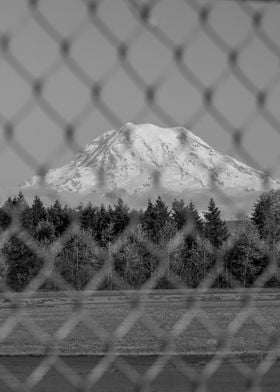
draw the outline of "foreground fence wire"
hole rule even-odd
[[[144,118],[154,119],[163,125],[174,126],[179,123],[192,130],[198,128],[202,118],[207,115],[228,137],[233,151],[253,166],[263,170],[269,175],[277,174],[278,161],[266,168],[247,149],[244,140],[257,120],[264,121],[269,130],[279,137],[280,123],[278,107],[275,103],[280,79],[279,63],[280,53],[279,38],[272,28],[273,12],[279,13],[278,2],[238,2],[185,0],[170,3],[162,0],[140,1],[135,0],[97,1],[83,0],[55,2],[31,0],[18,2],[1,3],[2,10],[0,38],[1,83],[7,88],[1,92],[0,123],[2,136],[0,147],[1,155],[10,148],[21,161],[43,179],[51,164],[66,148],[72,153],[79,152],[82,144],[79,135],[88,120],[94,129],[93,112],[112,128],[118,128],[125,122],[127,113],[121,103],[127,106],[133,121],[142,123]],[[159,261],[153,273],[137,291],[129,290],[119,294],[125,296],[128,307],[115,327],[106,329],[89,307],[92,298],[103,298],[95,292],[109,277],[121,288],[122,279],[112,267],[112,254],[122,247],[124,234],[105,247],[93,248],[104,262],[82,291],[75,291],[54,269],[55,257],[80,223],[74,215],[67,230],[50,246],[42,250],[41,243],[19,225],[19,210],[11,212],[12,223],[1,234],[1,246],[14,236],[23,241],[42,262],[40,270],[20,294],[14,292],[3,277],[1,285],[1,306],[5,316],[0,327],[0,348],[21,325],[40,344],[42,357],[34,370],[24,380],[18,379],[0,360],[0,376],[2,383],[13,391],[33,391],[53,367],[77,390],[91,391],[113,364],[134,385],[136,390],[146,391],[170,361],[186,377],[195,392],[207,390],[208,382],[227,358],[238,372],[247,380],[247,391],[261,391],[262,378],[268,373],[279,357],[279,328],[269,324],[256,305],[262,297],[262,289],[271,278],[279,279],[279,263],[274,253],[268,249],[269,263],[250,289],[244,289],[241,283],[227,269],[226,278],[236,290],[234,299],[240,301],[240,309],[221,331],[218,320],[211,320],[202,302],[220,293],[209,290],[217,280],[226,274],[221,249],[212,249],[215,261],[211,269],[199,283],[198,288],[192,290],[172,272],[168,276],[175,293],[183,303],[179,318],[165,331],[147,310],[155,295],[153,291],[169,269],[168,254],[146,238],[145,246]],[[41,299],[39,290],[46,282],[50,282],[65,295],[68,310],[65,318],[53,333],[47,333],[34,312],[29,313],[34,299]],[[142,329],[160,341],[158,348],[151,351],[158,356],[142,376],[121,354],[127,354],[120,344],[141,321]],[[20,137],[21,128],[33,115],[35,109],[40,111],[35,127],[43,126],[47,133],[49,125],[62,135],[62,141],[53,154],[42,162],[30,152]],[[85,377],[78,374],[61,355],[74,354],[64,343],[80,325],[92,332],[90,338],[100,342],[90,351],[82,347],[80,353],[101,355]],[[269,343],[258,352],[260,356],[256,368],[251,368],[238,356],[243,349],[232,349],[231,344],[249,321],[268,338]],[[197,351],[177,342],[187,338],[192,322],[199,322],[210,337],[206,346],[201,346],[200,354],[211,354],[203,368],[198,371],[183,360],[183,356]],[[224,95],[231,94],[231,78],[243,89],[232,94],[244,94],[249,103],[237,120],[235,108],[227,111],[218,95],[226,86],[230,86]],[[238,40],[231,42],[225,33],[227,27],[218,19],[224,15],[220,8],[231,7],[237,18],[244,18],[244,24]],[[173,10],[179,8],[181,12],[191,16],[186,24],[173,29],[180,20],[161,24],[159,14],[168,8],[166,18],[174,18]],[[263,80],[259,79],[258,53],[264,54],[278,65],[268,74],[262,72]],[[190,100],[178,112],[175,105],[171,105],[173,89],[180,89],[183,80],[188,83],[179,98],[183,100],[190,94]],[[207,64],[209,55],[209,70],[205,72],[204,67],[196,69],[188,58],[189,50],[195,57],[195,48],[201,45],[201,33],[205,41],[197,62]],[[193,233],[194,226],[188,222],[170,242],[170,248],[175,247],[182,236]],[[1,354],[24,352],[15,347],[6,351],[0,350]],[[211,47],[220,62],[213,59],[215,70],[211,66]],[[248,67],[242,58],[253,51]],[[132,220],[124,231],[128,232],[138,224]],[[141,52],[139,45],[148,46],[151,40],[150,50]],[[163,68],[154,57],[158,52],[162,58]],[[129,354],[139,353],[132,343]],[[256,41],[261,51],[254,54]],[[137,52],[152,58],[138,58]],[[64,302],[57,291],[56,300]],[[73,99],[68,96],[76,93],[79,98]],[[197,98],[197,104],[186,107]],[[41,47],[36,46],[37,36]],[[155,191],[157,179],[154,175]],[[122,82],[126,86],[122,92]],[[264,178],[264,191],[267,185]]]

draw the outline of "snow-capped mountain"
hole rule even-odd
[[[127,123],[118,130],[111,130],[98,137],[88,144],[84,148],[72,161],[60,168],[51,170],[47,174],[45,178],[45,185],[58,192],[67,192],[77,196],[96,195],[102,195],[106,196],[114,194],[124,196],[128,196],[134,201],[142,195],[151,195],[160,193],[180,195],[183,191],[208,194],[212,190],[218,187],[224,192],[237,195],[263,190],[264,174],[225,154],[218,152],[196,135],[182,127],[168,128],[163,128],[150,124],[135,125],[131,123]],[[38,189],[41,183],[40,177],[35,176],[23,185],[25,189]],[[269,179],[270,187],[275,188],[280,188],[280,180]]]
[[[229,156],[216,151],[200,138],[184,128],[162,128],[149,124],[135,125],[127,122],[121,129],[106,132],[92,141],[72,161],[60,168],[51,170],[46,174],[45,183],[58,191],[86,193],[99,190],[101,186],[110,192],[116,189],[122,189],[131,194],[145,190],[150,187],[157,185],[168,190],[180,191],[184,189],[196,190],[210,188],[216,185],[223,189],[232,188],[242,190],[261,190],[263,186],[264,174]],[[25,184],[25,186],[37,186],[40,182],[40,178],[36,176]],[[280,181],[272,180],[270,184],[280,186]]]

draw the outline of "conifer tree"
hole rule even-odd
[[[31,207],[26,208],[22,214],[22,224],[25,229],[29,230],[32,235],[36,234],[35,233],[36,227],[39,223],[39,222],[47,220],[47,213],[43,203],[39,197],[35,196]]]
[[[256,226],[262,239],[268,240],[269,244],[275,247],[276,243],[280,240],[280,190],[271,190],[271,191],[263,193],[255,204],[253,208],[252,217],[252,221]]]
[[[174,222],[178,230],[180,230],[183,228],[187,221],[187,207],[185,204],[184,200],[179,200],[175,199],[172,204],[172,210],[171,215]]]
[[[52,224],[55,230],[55,236],[57,237],[61,236],[70,224],[70,218],[69,214],[66,209],[67,208],[62,208],[61,203],[57,200],[56,200],[53,205],[48,208],[47,211],[47,217],[48,221]]]
[[[104,243],[104,237],[103,233],[108,227],[110,223],[109,210],[107,210],[103,203],[102,203],[100,207],[97,210],[96,214],[96,218],[94,222],[93,233],[94,239],[102,246],[106,246],[106,243]]]
[[[149,199],[148,201],[148,205],[146,210],[143,215],[142,220],[142,224],[144,231],[150,240],[156,243],[160,242],[160,230],[166,223],[170,218],[170,213],[167,206],[159,195],[154,205]]]
[[[90,232],[93,233],[96,218],[97,214],[97,208],[93,206],[91,202],[89,202],[86,206],[81,208],[80,211],[80,220],[81,228]]]
[[[214,247],[219,248],[229,237],[229,233],[225,222],[220,218],[221,212],[216,205],[214,200],[215,199],[211,198],[208,207],[208,211],[204,213],[205,218],[204,229],[204,235],[210,242]]]
[[[156,219],[156,215],[155,213],[154,206],[151,200],[149,199],[147,203],[147,207],[142,216],[141,222],[143,229],[144,233],[151,239],[153,235],[153,229],[154,223]]]
[[[12,221],[14,218],[16,226],[17,225],[22,225],[24,213],[28,209],[28,205],[26,201],[22,192],[20,191],[17,197],[16,196],[12,199],[11,197],[8,198],[1,209],[0,210],[0,228],[4,229],[4,230],[8,228]]]
[[[197,235],[202,235],[204,228],[203,221],[198,212],[193,202],[191,201],[187,207],[187,218],[193,226],[194,234]]]
[[[28,208],[28,203],[26,201],[24,196],[22,192],[20,191],[15,201],[15,204],[16,206],[21,212]]]
[[[121,232],[123,232],[129,223],[130,218],[129,217],[129,210],[128,206],[126,206],[121,198],[119,198],[117,202],[118,203],[114,205],[114,209],[112,212],[112,217],[110,220],[112,219],[114,227],[114,232],[117,237]]]
[[[184,258],[192,248],[197,246],[196,244],[198,237],[202,237],[203,233],[203,222],[193,202],[190,202],[185,208],[184,206],[185,222],[183,228],[185,228],[182,244],[183,248]]]
[[[4,206],[4,207],[9,208],[13,208],[16,204],[16,198],[14,197],[13,199],[9,196],[7,200],[5,201]]]
[[[252,221],[256,226],[258,229],[261,236],[262,238],[264,235],[264,226],[266,217],[270,210],[273,202],[273,192],[264,192],[266,193],[262,193],[256,203],[254,204],[252,214]]]
[[[33,222],[33,226],[36,227],[40,221],[43,221],[47,219],[47,216],[46,209],[43,203],[39,197],[37,196],[35,196],[33,203],[31,207],[31,211]]]

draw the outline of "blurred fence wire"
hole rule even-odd
[[[164,0],[113,0],[82,0],[58,2],[62,8],[57,10],[55,1],[26,0],[1,2],[3,9],[0,26],[0,64],[10,73],[5,82],[5,72],[1,67],[6,90],[1,92],[0,117],[1,137],[0,154],[10,147],[20,159],[44,180],[50,164],[62,151],[65,146],[72,152],[79,152],[81,147],[79,136],[80,129],[94,111],[116,129],[126,121],[118,107],[116,95],[121,95],[124,91],[111,92],[119,88],[118,73],[122,72],[131,85],[125,104],[132,100],[138,101],[133,113],[135,123],[148,117],[168,126],[180,123],[190,130],[195,129],[204,115],[209,115],[230,138],[233,150],[255,167],[273,174],[274,167],[264,168],[243,144],[249,130],[259,117],[278,135],[280,130],[279,106],[270,103],[280,83],[280,42],[267,25],[267,14],[278,7],[278,2],[264,2],[234,1],[236,13],[246,19],[246,27],[237,42],[230,42],[214,21],[212,15],[225,5],[226,1],[172,0],[172,7]],[[56,256],[80,222],[74,217],[69,227],[53,245],[42,251],[40,243],[18,224],[18,211],[12,213],[12,223],[7,230],[1,231],[1,245],[15,235],[29,247],[42,261],[41,269],[19,296],[2,280],[2,304],[8,301],[11,311],[0,326],[0,347],[20,323],[45,349],[40,365],[22,382],[0,362],[0,380],[13,391],[32,391],[51,369],[55,368],[78,390],[90,391],[113,363],[134,384],[136,390],[146,391],[168,362],[172,361],[180,372],[190,381],[195,391],[207,391],[207,384],[226,358],[230,358],[236,369],[248,380],[248,391],[258,391],[263,377],[279,357],[279,331],[267,326],[266,320],[258,313],[255,303],[266,281],[274,274],[279,278],[279,272],[275,266],[275,255],[268,253],[271,263],[253,285],[253,290],[244,289],[240,291],[243,302],[240,310],[223,331],[219,331],[214,321],[209,321],[201,305],[201,299],[210,289],[217,278],[223,274],[223,252],[215,250],[215,264],[196,289],[188,292],[185,285],[174,275],[168,276],[178,293],[186,302],[184,312],[167,333],[150,317],[145,314],[145,307],[158,282],[166,273],[169,261],[166,252],[145,239],[147,249],[160,260],[153,274],[138,291],[129,291],[131,307],[112,334],[106,332],[88,310],[87,302],[112,270],[111,254],[122,247],[122,236],[111,243],[110,247],[99,249],[99,256],[105,262],[82,291],[74,291],[53,268]],[[28,300],[36,297],[40,288],[48,279],[64,292],[73,305],[71,313],[53,335],[48,335],[35,319],[25,317]],[[59,344],[69,336],[79,324],[86,325],[103,345],[101,361],[84,377],[79,376],[60,356]],[[139,320],[153,335],[162,337],[162,348],[156,360],[144,375],[140,375],[118,352],[116,344],[130,332]],[[63,142],[43,165],[19,140],[20,127],[32,114],[36,107],[63,135]],[[196,318],[217,341],[217,346],[201,373],[191,368],[178,356],[173,356],[175,341]],[[253,371],[241,359],[237,361],[233,352],[229,355],[231,339],[238,334],[249,319],[267,334],[272,344]],[[201,32],[223,59],[223,65],[211,77],[200,74],[187,60],[188,51],[199,45]],[[252,104],[243,117],[236,122],[224,111],[220,101],[216,98],[232,77],[239,82]],[[199,97],[199,102],[191,113],[188,109],[185,117],[168,108],[168,99],[164,98],[163,89],[172,90],[172,74],[175,69],[178,79],[174,88],[180,88],[180,80],[186,80],[191,93]],[[276,71],[259,84],[254,74],[254,62],[246,68],[240,59],[249,51],[253,50],[256,41],[265,48],[265,53],[277,61]],[[139,46],[140,37],[148,33],[148,40],[154,40],[164,53],[162,62],[168,56],[166,69],[151,70],[152,78],[145,66],[145,59],[138,59],[133,49]],[[158,23],[157,15],[165,7],[184,10],[192,16],[179,40],[175,32]],[[80,102],[75,101],[72,107],[65,109],[58,99],[67,100],[72,80],[74,88],[86,89],[88,97],[78,109]],[[37,34],[42,35],[42,49],[33,54],[32,43]],[[89,59],[82,62],[77,48],[84,45]],[[114,12],[123,14],[123,26],[114,24]],[[91,54],[91,40],[96,34],[102,38]],[[191,233],[194,225],[187,224],[179,235]],[[176,235],[170,242],[170,248],[175,247],[181,237]],[[243,286],[231,275],[232,286],[239,289]],[[111,6],[110,20],[106,19],[104,7]],[[51,83],[58,86],[52,95],[47,93]],[[91,71],[96,61],[100,68],[94,75]],[[63,10],[65,23],[55,14]],[[94,28],[93,37],[85,38],[90,28]],[[67,75],[65,83],[59,86],[59,78]],[[126,229],[127,233],[136,224],[132,220]],[[201,59],[207,66],[209,51]],[[113,278],[118,284],[120,277],[113,271]],[[5,24],[5,17],[12,20],[10,27]],[[129,34],[124,34],[126,24],[130,25]],[[150,49],[149,56],[157,55]]]

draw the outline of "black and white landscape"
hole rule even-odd
[[[142,0],[0,0],[0,392],[189,392],[277,392],[280,384],[280,75],[280,1]]]

